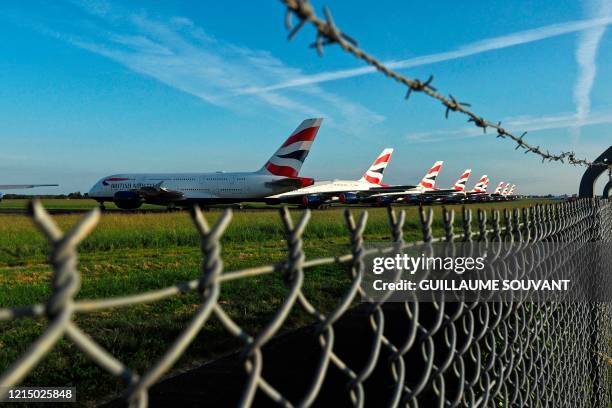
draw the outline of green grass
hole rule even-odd
[[[200,265],[199,238],[187,213],[109,213],[104,214],[97,228],[80,246],[79,269],[82,274],[82,284],[76,299],[102,298],[142,292],[197,278]],[[198,296],[187,294],[155,303],[76,316],[76,323],[100,344],[137,372],[142,372],[158,358],[186,325],[198,305]],[[0,307],[44,302],[50,294],[48,286],[51,271],[46,262],[47,244],[26,215],[0,214]],[[276,211],[234,211],[234,218],[222,240],[225,269],[231,270],[281,261],[286,255],[282,225]],[[76,385],[80,403],[86,404],[122,389],[122,384],[92,363],[68,341],[62,340],[26,379],[25,384],[51,386]],[[287,294],[280,275],[268,275],[224,283],[220,300],[225,310],[251,334],[260,331]],[[323,211],[314,211],[305,235],[305,251],[309,258],[349,252],[348,239],[341,208],[333,208]],[[311,302],[321,310],[328,311],[338,302],[349,282],[344,267],[328,266],[307,270],[303,289]],[[45,328],[45,319],[22,319],[18,321],[0,323],[0,372],[17,359]],[[176,366],[181,367],[207,360],[238,347],[239,343],[223,330],[214,318],[209,321]],[[390,239],[386,209],[370,208],[365,242],[380,242]],[[416,207],[406,207],[407,219],[405,231],[407,239],[420,239],[420,226]],[[282,330],[288,330],[309,323],[310,319],[296,307]],[[44,200],[45,206],[59,208],[82,208],[89,200]],[[61,228],[65,230],[75,223],[81,215],[54,215]],[[496,203],[477,205],[483,208],[518,207],[534,204],[533,200],[507,203]],[[1,203],[2,208],[24,206],[22,200],[9,200]],[[222,212],[214,210],[204,214],[212,224]],[[439,214],[433,226],[436,234],[442,234]],[[355,216],[365,209],[354,208]],[[438,214],[441,207],[433,207]],[[297,218],[299,210],[292,214]]]
[[[40,201],[42,201],[47,209],[66,210],[89,210],[99,205],[94,199],[69,199],[45,198]],[[5,210],[25,210],[27,207],[30,200],[26,199],[7,199],[0,202],[0,211]],[[118,210],[118,208],[112,203],[106,203],[107,210]],[[155,206],[146,204],[140,208],[147,209],[163,208],[164,207]]]

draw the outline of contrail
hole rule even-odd
[[[599,28],[603,30],[607,25],[612,24],[612,16],[580,20],[550,25],[497,37],[490,38],[468,44],[451,51],[426,55],[398,61],[388,61],[383,64],[392,69],[401,69],[415,67],[445,61],[457,59],[485,52],[537,41],[570,33]],[[299,76],[273,85],[262,87],[246,87],[235,90],[235,94],[248,94],[265,92],[314,84],[365,75],[376,72],[375,68],[368,66],[359,68],[331,71],[310,75]]]
[[[503,119],[504,127],[511,128],[516,128],[527,131],[536,131],[556,129],[574,129],[578,126],[586,126],[606,124],[612,124],[612,111],[602,111],[598,112],[590,112],[578,122],[578,118],[574,112],[565,112],[557,114],[538,116],[527,116]],[[406,135],[406,139],[412,142],[427,143],[476,137],[485,137],[480,129],[470,126],[456,129],[446,130],[436,130],[420,132],[413,132]]]
[[[580,137],[580,127],[589,115],[591,107],[590,95],[593,87],[596,73],[596,58],[600,42],[606,30],[606,26],[597,26],[588,29],[582,32],[579,38],[576,53],[576,60],[578,64],[579,72],[574,88],[574,101],[576,105],[576,109],[577,125],[573,132],[574,143]],[[608,18],[612,17],[612,2],[603,0],[593,5],[593,11],[601,18]]]

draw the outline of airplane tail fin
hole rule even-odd
[[[501,190],[501,195],[504,196],[506,196],[510,187],[510,185],[508,182],[504,187],[502,191]]]
[[[502,188],[504,184],[503,180],[502,182],[499,183],[493,193],[494,194],[500,194],[502,190]]]
[[[454,185],[453,189],[457,191],[465,191],[466,184],[468,180],[471,173],[471,169],[466,169]]]
[[[489,179],[487,175],[483,175],[479,180],[474,187],[472,191],[478,193],[485,193],[489,182]]]
[[[367,182],[373,184],[381,185],[383,178],[383,173],[389,162],[394,149],[390,148],[385,148],[380,154],[364,174],[359,181],[363,182]]]
[[[429,191],[434,189],[436,179],[440,171],[444,161],[437,161],[428,171],[427,173],[419,183],[418,188],[421,190]]]
[[[510,188],[510,190],[509,190],[507,195],[509,196],[513,195],[514,191],[515,191],[516,185],[513,184]]]
[[[303,163],[307,156],[314,141],[323,119],[321,118],[305,119],[292,133],[275,153],[266,163],[260,171],[266,173],[278,176],[291,177],[297,177]]]

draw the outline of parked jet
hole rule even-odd
[[[508,191],[509,191],[511,185],[509,183],[501,182],[500,182],[497,187],[495,191],[489,196],[489,200],[492,201],[502,201],[506,200]]]
[[[385,191],[374,194],[368,197],[362,197],[359,201],[369,203],[374,203],[378,205],[387,205],[396,201],[412,201],[416,199],[425,192],[434,191],[436,179],[443,165],[443,161],[436,161],[419,183],[417,186],[409,186],[409,188],[398,191],[393,191],[387,192]]]
[[[304,120],[259,171],[251,172],[229,173],[222,172],[210,173],[164,173],[116,174],[102,178],[90,190],[89,195],[103,206],[105,202],[113,202],[119,207],[125,209],[135,209],[146,203],[170,206],[187,206],[196,203],[205,204],[232,203],[248,201],[261,201],[266,197],[308,186],[314,183],[313,178],[298,177],[300,169],[310,150],[322,122],[321,118]]]
[[[377,205],[386,205],[392,202],[419,203],[448,202],[461,202],[466,196],[465,187],[471,173],[471,169],[466,169],[461,175],[451,189],[439,189],[435,187],[435,180],[443,164],[443,161],[436,162],[416,188],[406,191],[397,193],[381,194],[377,194]]]
[[[518,197],[514,195],[514,190],[515,192],[516,185],[513,184],[510,188],[505,196],[505,199],[508,200],[514,200]]]
[[[504,185],[504,183],[503,181],[499,183],[496,188],[492,194],[493,195],[497,195],[501,194],[502,189]]]
[[[430,202],[436,201],[447,202],[451,203],[456,202],[462,202],[465,198],[467,194],[465,190],[466,184],[468,180],[471,173],[471,169],[466,169],[462,174],[457,181],[453,186],[452,189],[435,189],[432,191],[424,192],[421,198],[429,198]]]
[[[48,187],[46,186],[55,187],[59,185],[57,184],[12,184],[8,185],[0,185],[0,189],[2,190],[15,189],[28,189],[38,187]],[[0,201],[1,201],[3,197],[3,193],[1,191],[0,193]]]
[[[451,202],[462,202],[466,196],[465,187],[471,173],[471,169],[466,169],[459,178],[452,188],[448,189],[440,189],[436,188],[426,191],[419,195],[412,197],[412,200],[404,199],[404,201],[418,203]]]
[[[506,182],[502,181],[500,182],[499,182],[495,190],[490,194],[489,193],[487,198],[486,196],[486,201],[499,201],[503,199],[503,197],[501,194],[503,188],[505,183]]]
[[[510,187],[510,185],[508,182],[502,190],[500,194],[503,197],[505,197],[507,194]]]
[[[327,205],[333,201],[338,199],[341,194],[344,200],[348,192],[349,193],[380,191],[385,187],[382,183],[384,171],[390,161],[393,152],[393,148],[385,148],[359,180],[345,180],[319,181],[310,186],[296,190],[268,197],[265,201],[271,204],[278,203],[301,203],[304,207],[313,208],[317,208]]]
[[[473,189],[466,193],[466,200],[469,202],[473,202],[488,201],[489,196],[486,192],[489,183],[489,179],[487,175],[483,175],[476,184]]]
[[[485,194],[489,183],[489,179],[487,175],[482,175],[478,182],[475,185],[473,189],[468,192],[468,194]]]

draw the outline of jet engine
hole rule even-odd
[[[381,196],[376,198],[376,206],[385,206],[389,205],[394,201],[394,197],[388,196]]]
[[[306,195],[302,197],[302,203],[305,208],[318,208],[324,205],[324,201],[321,196],[320,196],[316,194],[309,194],[311,195]]]
[[[358,198],[357,194],[349,192],[345,193],[341,193],[338,197],[340,201],[341,202],[345,204],[354,204],[359,203],[360,199]]]
[[[132,191],[117,191],[113,197],[113,201],[116,205],[118,207],[122,209],[136,209],[140,207],[143,203],[141,196],[137,193]]]

